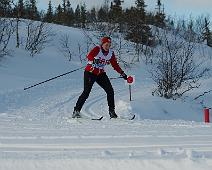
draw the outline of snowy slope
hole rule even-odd
[[[212,129],[211,124],[204,124],[203,119],[202,106],[196,101],[191,99],[212,86],[212,79],[210,78],[203,80],[204,84],[201,89],[192,92],[191,97],[187,99],[173,101],[151,96],[154,85],[150,77],[144,64],[140,64],[131,69],[125,70],[128,74],[136,75],[136,82],[133,86],[133,101],[129,103],[128,87],[123,80],[112,80],[112,82],[115,92],[117,114],[121,117],[128,117],[132,114],[136,114],[136,121],[118,120],[109,120],[109,116],[107,110],[106,96],[103,90],[96,85],[93,87],[92,92],[82,111],[82,114],[89,117],[98,117],[103,114],[104,118],[101,122],[86,120],[66,120],[71,116],[75,103],[83,88],[83,70],[74,73],[34,88],[24,91],[24,87],[32,85],[36,83],[82,66],[79,59],[77,50],[79,43],[85,49],[86,47],[84,34],[81,30],[62,26],[52,25],[53,30],[56,35],[51,43],[42,54],[37,55],[33,58],[26,52],[22,49],[14,49],[14,56],[5,58],[1,63],[0,70],[0,170],[13,169],[19,170],[50,169],[74,169],[78,170],[85,169],[97,170],[120,169],[142,169],[146,170],[159,169],[187,169],[198,170],[203,169],[208,170],[212,168]],[[63,34],[68,34],[72,39],[73,50],[75,54],[72,62],[70,62],[58,51],[59,39]],[[109,77],[120,76],[112,70],[108,69],[108,73]],[[204,100],[208,99],[208,105],[211,106],[212,96],[205,95]],[[22,29],[26,29],[23,23]]]

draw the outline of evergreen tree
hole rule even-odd
[[[157,0],[157,8],[155,9],[158,9],[158,13],[162,13],[161,12],[162,5],[161,0]]]
[[[81,6],[80,11],[80,15],[81,27],[84,28],[85,28],[86,22],[86,15],[87,17],[86,12],[87,14],[86,9],[86,5],[84,4],[82,5]]]
[[[37,9],[37,4],[36,0],[28,0],[26,1],[25,2],[26,14],[26,18],[33,20],[38,20],[40,19],[38,10]]]
[[[81,21],[81,12],[80,7],[78,4],[75,10],[75,20],[76,26],[79,26]]]
[[[63,0],[62,9],[64,14],[65,12],[66,14],[66,9],[67,9],[66,5],[66,1],[68,0]]]
[[[74,21],[74,12],[72,6],[71,8],[71,4],[69,0],[67,0],[67,5],[66,6],[67,10],[66,8],[67,12],[66,11],[67,15],[66,13],[67,17],[67,21],[66,22],[68,23],[66,24],[70,26],[73,25]]]
[[[146,20],[146,24],[151,25],[155,25],[155,14],[153,12],[150,12],[146,13],[146,18],[145,16]]]
[[[110,14],[110,20],[115,23],[121,23],[123,15],[122,4],[124,1],[118,0],[114,0],[113,3],[111,1]]]
[[[104,0],[103,8],[108,15],[109,12],[109,0]]]
[[[203,35],[203,40],[206,41],[208,46],[212,47],[212,31],[211,33],[209,26],[210,26],[210,22],[205,16],[205,23]]]
[[[189,32],[194,32],[193,28],[194,26],[194,22],[192,18],[191,17],[188,24],[188,28],[187,28]]]
[[[186,28],[186,24],[184,19],[183,18],[182,25],[182,29],[185,30]]]
[[[19,0],[18,3],[18,8],[19,16],[20,18],[24,18],[25,16],[25,9],[23,0]]]
[[[124,20],[123,16],[124,18],[124,16],[122,8],[122,3],[125,1],[119,0],[114,0],[113,3],[111,1],[111,5],[109,13],[109,18],[110,22],[115,23],[113,24],[118,24],[119,26],[119,32],[123,32]]]
[[[12,13],[11,4],[10,5],[10,0],[1,0],[0,3],[0,17],[10,17]]]
[[[29,0],[25,0],[24,4],[25,8],[25,17],[23,18],[29,18],[30,12],[30,4]]]
[[[109,0],[104,0],[104,3],[102,9],[103,7],[104,13],[104,20],[105,22],[109,22],[109,11],[110,9],[109,4]]]
[[[55,16],[55,22],[58,24],[62,24],[63,11],[61,6],[60,3],[56,9]]]
[[[107,13],[103,7],[102,6],[99,10],[97,15],[98,21],[103,22],[104,22],[108,21],[108,17],[107,19],[108,14]]]
[[[146,19],[145,21],[146,14],[145,10],[146,4],[145,6],[144,0],[136,0],[136,7],[132,7],[131,9],[127,11],[127,23],[128,27],[127,31],[126,38],[127,39],[137,44],[141,44],[148,45],[149,41],[149,39],[152,35],[151,36],[151,31],[150,27],[146,24]]]
[[[51,23],[53,22],[53,9],[52,5],[51,0],[49,0],[48,7],[48,9],[45,17],[45,21]]]
[[[162,10],[162,5],[161,0],[157,0],[157,8],[156,6],[157,12],[155,16],[155,24],[154,25],[158,27],[164,28],[166,24],[165,25],[165,21],[166,15],[165,17],[164,7]]]
[[[135,2],[137,10],[143,15],[145,15],[145,8],[146,6],[144,0],[136,0]]]
[[[136,4],[137,18],[144,23],[147,22],[145,20],[146,14],[145,10],[146,4],[145,6],[144,0],[136,0],[135,4]]]
[[[65,25],[67,25],[67,19],[68,21],[67,16],[67,6],[66,1],[68,0],[62,0],[63,4],[62,2],[62,21],[61,22]]]
[[[87,12],[87,18],[89,22],[96,22],[97,20],[97,13],[95,7],[93,7],[90,12]]]
[[[17,4],[14,6],[13,11],[13,17],[16,18],[25,18],[25,9],[23,0],[18,0]]]

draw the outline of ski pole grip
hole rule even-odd
[[[130,75],[127,79],[127,83],[130,84],[132,84],[134,82],[134,78],[131,76]]]

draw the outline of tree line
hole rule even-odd
[[[0,17],[7,17],[20,18],[41,21],[75,27],[85,28],[90,23],[99,22],[103,22],[117,24],[119,25],[118,31],[125,34],[125,39],[129,40],[136,43],[140,43],[146,45],[153,45],[151,41],[153,38],[150,26],[154,26],[162,28],[172,27],[172,29],[179,29],[184,30],[189,29],[195,33],[200,34],[194,31],[194,21],[192,20],[187,23],[181,20],[181,25],[176,25],[175,19],[171,19],[165,14],[164,5],[161,0],[156,0],[155,12],[149,12],[145,10],[147,6],[144,0],[135,0],[135,5],[131,7],[127,8],[123,8],[123,0],[112,0],[114,1],[105,0],[103,4],[100,8],[93,7],[92,9],[88,10],[85,4],[78,4],[76,8],[73,8],[70,0],[61,0],[61,4],[54,8],[51,0],[49,0],[48,6],[46,11],[39,11],[37,5],[37,0],[20,0],[16,1],[12,0],[1,0],[0,5]],[[207,42],[207,45],[212,47],[212,33],[210,29],[210,20],[206,17],[201,19],[204,21],[200,24],[203,24],[201,32],[202,40]]]
[[[40,21],[44,21],[50,23],[54,23],[69,26],[85,28],[87,23],[100,22],[104,22],[115,23],[119,24],[119,31],[122,32],[129,30],[129,34],[125,37],[134,42],[138,42],[137,38],[133,38],[137,35],[132,35],[132,32],[140,32],[140,29],[144,38],[138,41],[146,44],[149,36],[151,36],[151,32],[148,25],[154,25],[162,27],[166,26],[165,25],[165,14],[163,10],[158,10],[156,14],[152,13],[147,13],[145,10],[146,4],[145,6],[144,0],[136,0],[136,6],[131,8],[123,9],[122,5],[123,1],[119,0],[115,0],[110,3],[108,0],[105,0],[104,4],[98,9],[94,7],[88,11],[85,4],[78,5],[74,10],[72,6],[70,0],[62,0],[60,4],[55,8],[53,6],[51,0],[49,1],[47,10],[46,12],[38,10],[37,4],[36,0],[18,0],[17,2],[10,0],[2,0],[0,3],[0,17],[8,17],[28,19]],[[161,9],[162,3],[158,0],[157,7],[158,5],[158,9]],[[139,30],[135,29],[139,28]]]

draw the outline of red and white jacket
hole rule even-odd
[[[101,46],[97,46],[93,48],[87,56],[88,62],[88,63],[85,69],[86,71],[91,72],[96,75],[98,75],[104,72],[105,72],[104,69],[105,66],[111,64],[114,69],[119,73],[122,74],[123,72],[123,70],[122,70],[117,62],[115,55],[113,50],[105,51],[103,50]],[[94,59],[100,60],[98,64],[93,63]]]

